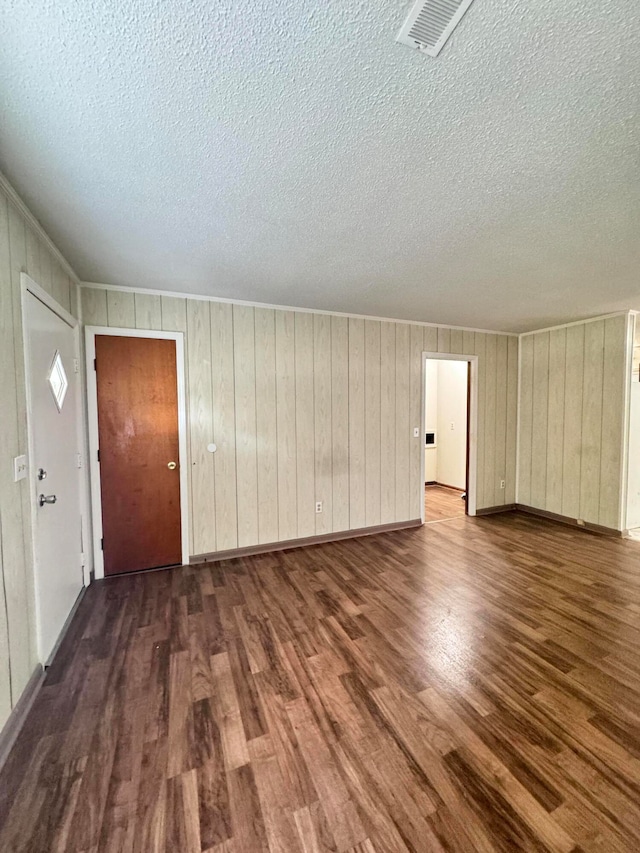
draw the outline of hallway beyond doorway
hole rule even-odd
[[[447,520],[465,516],[466,510],[466,503],[462,497],[464,491],[451,487],[443,486],[439,484],[425,484],[425,523]]]

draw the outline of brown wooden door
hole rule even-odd
[[[172,340],[97,335],[95,339],[104,562],[106,575],[181,563],[181,528],[176,346]]]

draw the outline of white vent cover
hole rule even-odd
[[[417,0],[397,37],[396,41],[422,51],[431,56],[437,56],[458,23],[474,0]]]

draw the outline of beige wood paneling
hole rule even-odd
[[[525,335],[521,339],[520,465],[518,502],[590,523],[620,530],[625,406],[625,362],[627,345],[627,316],[622,314],[610,318],[587,321],[552,330]]]
[[[463,354],[463,331],[458,329],[452,329],[450,333],[450,353],[455,354]]]
[[[438,327],[437,332],[437,348],[438,352],[447,353],[451,353],[451,347],[450,343],[451,339],[451,329],[444,327]]]
[[[26,232],[27,254],[26,269],[35,281],[40,281],[40,253],[39,238],[29,224],[24,227]]]
[[[505,464],[505,493],[504,498],[506,506],[516,502],[516,472],[517,450],[517,409],[518,387],[518,341],[516,337],[507,337],[508,361],[507,392],[506,427]]]
[[[599,514],[600,467],[602,438],[602,403],[604,359],[604,320],[585,324],[583,391],[582,426],[582,441],[580,495],[580,518],[589,521],[597,521]]]
[[[276,397],[278,496],[278,537],[280,541],[297,537],[297,466],[296,425],[295,314],[289,311],[275,311],[276,342]]]
[[[162,330],[167,331],[173,331],[186,332],[187,328],[187,300],[183,298],[167,297],[161,297],[161,316]]]
[[[102,291],[85,288],[83,308],[97,322],[130,322],[133,303],[135,324],[148,323],[150,327],[186,331],[188,375],[192,548],[198,553],[272,541],[420,517],[423,475],[420,469],[422,434],[422,351],[478,354],[480,371],[478,443],[478,507],[502,503],[515,492],[517,338],[438,327],[331,316],[166,297],[150,301],[122,292],[120,301]],[[205,305],[210,317],[210,333],[193,330],[195,304]],[[212,457],[205,448],[213,440],[219,449]],[[198,353],[191,352],[190,336],[197,335]],[[323,500],[324,513],[315,514],[315,501]],[[413,427],[419,427],[419,438],[413,438]],[[500,479],[506,480],[506,490],[499,489]]]
[[[549,379],[548,404],[546,469],[546,493],[544,506],[547,510],[562,515],[562,490],[564,443],[564,420],[566,364],[566,328],[554,330],[550,333],[548,375]]]
[[[484,372],[484,417],[483,426],[484,442],[484,477],[483,496],[484,504],[488,506],[495,506],[503,500],[496,478],[496,456],[497,404],[497,335],[487,335]],[[501,439],[504,443],[504,432]]]
[[[302,537],[315,535],[315,454],[314,391],[314,314],[295,313],[295,380],[296,426],[297,494],[297,536]]]
[[[625,362],[627,331],[627,317],[618,317],[604,320],[604,353],[602,411],[602,431],[600,464],[599,523],[607,527],[618,528],[622,527],[621,508],[621,472],[623,461],[624,430],[623,429],[626,379]]]
[[[380,439],[380,486],[381,524],[388,523],[395,519],[396,503],[396,416],[395,412],[396,404],[395,388],[396,380],[395,362],[396,350],[396,324],[383,321],[380,325],[381,331],[380,398],[380,420],[381,424]]]
[[[532,436],[533,414],[533,385],[534,363],[534,336],[529,335],[521,338],[520,343],[520,413],[519,460],[518,490],[517,501],[524,505],[531,505]]]
[[[352,318],[348,320],[348,362],[349,366],[348,387],[349,429],[348,461],[349,473],[349,527],[353,529],[364,527],[366,523],[365,508],[366,475],[365,458],[366,443],[365,438],[365,324],[363,320]]]
[[[506,476],[507,420],[508,390],[508,338],[504,336],[495,336],[496,354],[495,379],[495,428],[493,442],[494,461],[493,470],[493,481],[494,505],[504,505],[506,492]],[[505,488],[501,488],[500,482],[505,480]]]
[[[85,326],[108,326],[107,291],[94,288],[82,288],[82,321]]]
[[[381,524],[381,326],[380,322],[366,320],[365,325],[365,448],[366,470],[365,487],[366,485],[365,508],[366,526],[373,526]]]
[[[7,616],[8,609],[3,584],[0,584],[0,730],[4,725],[12,711],[11,668],[12,663],[9,642],[9,632]],[[0,575],[4,577],[4,568],[2,556],[2,548],[0,548]],[[0,543],[2,540],[2,532],[0,528]]]
[[[218,446],[214,456],[215,486],[215,514],[217,550],[227,550],[238,546],[238,518],[237,495],[235,396],[235,374],[232,306],[228,303],[208,303],[210,309],[211,329],[211,366],[213,411],[212,416],[213,432],[212,441]]]
[[[237,507],[238,523],[238,547],[255,544],[258,539],[257,440],[256,406],[255,331],[254,308],[234,304],[233,309],[233,334],[235,393]]]
[[[423,346],[423,329],[416,325],[411,325],[410,330],[410,426],[410,454],[409,509],[410,517],[420,518],[420,511],[414,517],[413,513],[422,508],[424,493],[424,473],[421,452],[424,441],[425,426],[423,422],[423,362],[422,358]],[[414,428],[419,429],[419,437],[415,438],[412,433]]]
[[[438,352],[438,328],[430,326],[423,327],[424,351],[432,353]]]
[[[134,296],[135,312],[135,328],[143,330],[157,330],[161,328],[161,297],[156,295],[149,295],[136,293]]]
[[[314,314],[313,318],[313,390],[314,412],[314,465],[315,488],[313,502],[322,502],[323,511],[315,515],[315,534],[331,533],[333,522],[333,492],[332,473],[333,469],[332,454],[333,447],[332,434],[332,401],[331,382],[332,360],[331,329],[331,315]]]
[[[213,441],[212,402],[211,337],[209,307],[207,303],[189,300],[186,306],[188,346],[187,359],[190,392],[189,397],[190,453],[191,537],[194,553],[205,553],[216,548],[214,457],[207,449],[207,445]]]
[[[410,519],[411,497],[411,461],[412,439],[410,419],[411,409],[410,360],[411,327],[405,324],[396,324],[395,380],[395,438],[396,444],[395,467],[395,520],[406,520]]]
[[[27,221],[20,208],[0,189],[0,409],[2,425],[0,432],[0,454],[4,461],[0,470],[0,728],[19,698],[38,662],[35,635],[35,602],[32,558],[30,478],[14,483],[12,459],[16,456],[27,452],[26,390],[22,324],[21,273],[26,272],[67,310],[77,313],[77,281],[72,280],[32,223]],[[94,303],[98,312],[100,304],[106,305],[102,293]]]
[[[533,397],[533,405],[531,448],[532,459],[531,470],[531,505],[538,508],[544,508],[546,499],[546,471],[549,379],[549,332],[534,336]]]
[[[485,468],[485,448],[486,430],[485,426],[486,410],[486,391],[487,387],[486,378],[486,357],[487,335],[483,333],[475,333],[475,354],[479,356],[478,361],[478,378],[477,437],[477,470],[476,503],[477,508],[492,506],[491,499],[487,500],[485,496],[485,483],[487,479],[487,474]]]
[[[127,328],[136,328],[136,307],[134,294],[120,291],[110,290],[106,292],[108,325],[112,327]],[[138,328],[150,328],[143,326],[138,326]]]
[[[585,324],[568,327],[566,331],[565,366],[565,389],[562,474],[562,515],[573,518],[580,517],[580,484],[582,445],[582,421]]]
[[[258,500],[258,542],[263,543],[275,542],[279,540],[278,526],[278,446],[276,380],[276,337],[275,312],[270,309],[255,309],[256,391],[257,482]]]
[[[15,340],[13,305],[14,299],[20,299],[19,289],[15,294],[12,282],[9,228],[9,205],[6,198],[0,194],[0,317],[2,321],[2,333],[0,337],[0,401],[11,400],[11,407],[2,411],[2,426],[0,430],[0,458],[5,461],[0,470],[0,518],[2,522],[2,544],[8,637],[11,663],[11,674],[14,696],[19,695],[26,684],[31,670],[31,631],[22,624],[28,609],[26,590],[25,561],[25,552],[22,521],[22,504],[18,498],[21,490],[12,480],[12,460],[19,452],[19,427],[16,403],[17,381],[14,344]]]
[[[347,318],[331,316],[331,408],[332,442],[332,530],[336,531],[349,529],[350,525],[349,416],[349,322]]]

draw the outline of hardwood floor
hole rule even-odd
[[[514,513],[486,518],[464,518],[411,530],[208,565],[108,579],[89,588],[0,779],[0,851],[59,851],[281,853],[432,851],[536,851],[612,853],[638,850],[640,829],[640,544],[598,536]]]
[[[465,502],[462,498],[463,491],[436,484],[425,485],[425,522],[427,523],[461,517],[465,516],[466,510],[466,506]]]

